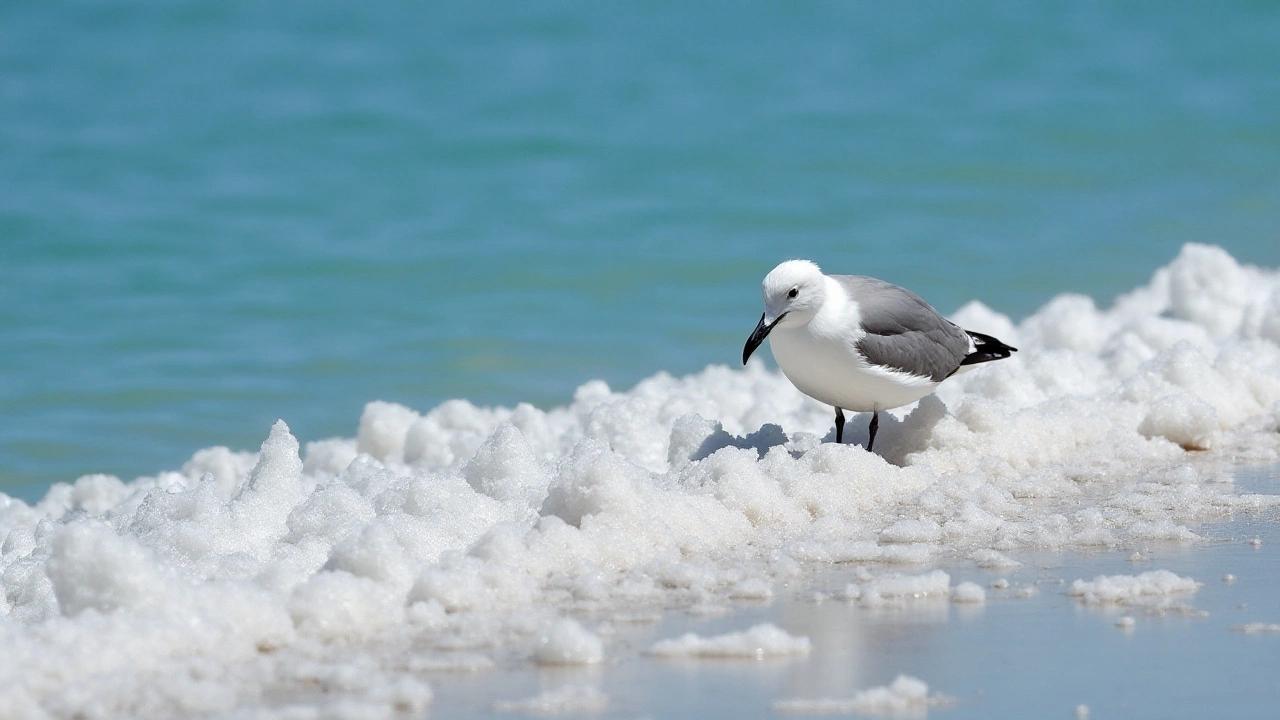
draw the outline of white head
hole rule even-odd
[[[788,260],[775,267],[765,278],[762,284],[762,290],[765,307],[765,322],[771,325],[777,323],[785,326],[807,323],[821,307],[825,298],[824,276],[818,265],[808,260]]]
[[[816,264],[807,260],[789,260],[778,265],[763,279],[762,288],[765,310],[759,323],[744,347],[743,364],[776,325],[785,327],[807,324],[818,311],[825,300],[825,290],[824,275]]]

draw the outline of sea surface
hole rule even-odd
[[[200,447],[255,449],[278,417],[303,441],[353,435],[364,403],[382,398],[424,411],[451,397],[483,404],[556,406],[591,378],[622,389],[663,370],[680,376],[716,363],[734,365],[760,311],[759,280],[780,259],[809,256],[832,272],[871,274],[911,287],[948,313],[974,298],[1017,320],[1064,291],[1087,294],[1102,304],[1143,283],[1187,242],[1217,243],[1243,262],[1280,267],[1280,6],[1273,3],[624,3],[44,2],[13,0],[0,6],[0,488],[31,500],[52,483],[96,472],[132,477],[178,467]]]

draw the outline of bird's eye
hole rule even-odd
[[[798,294],[798,288],[793,288],[789,291],[788,296],[790,298],[796,298]]]

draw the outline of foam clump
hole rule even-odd
[[[649,654],[663,657],[752,658],[806,654],[811,651],[811,641],[806,637],[796,637],[769,623],[754,626],[748,630],[710,637],[703,637],[693,633],[686,633],[678,638],[659,641],[648,650]]]
[[[1008,569],[1018,567],[1021,563],[1005,554],[993,549],[979,549],[971,553],[970,557],[978,567],[989,569]]]
[[[1232,626],[1232,631],[1249,634],[1280,633],[1280,624],[1259,622],[1252,622],[1240,625]]]
[[[955,586],[952,592],[952,601],[957,603],[966,604],[981,604],[986,602],[986,594],[984,589],[976,583],[966,581],[960,583]]]
[[[1123,605],[1140,604],[1154,600],[1162,600],[1172,595],[1195,593],[1204,584],[1189,578],[1181,577],[1167,570],[1154,570],[1136,576],[1126,575],[1098,576],[1091,581],[1075,580],[1068,590],[1068,595],[1080,598],[1084,603],[1093,605],[1110,604]]]
[[[587,630],[574,620],[564,619],[558,621],[544,634],[539,637],[534,655],[538,664],[559,665],[572,665],[593,664],[601,662],[604,657],[604,647],[601,638]]]
[[[797,714],[858,714],[889,715],[924,714],[929,706],[946,704],[947,699],[937,696],[930,696],[928,685],[917,678],[900,674],[890,685],[866,689],[846,698],[790,698],[774,702],[772,708],[776,713]]]
[[[625,392],[588,380],[562,408],[480,407],[460,398],[421,411],[381,400],[367,404],[351,437],[299,441],[283,421],[273,426],[256,454],[215,447],[199,451],[180,469],[129,481],[98,474],[55,485],[39,503],[0,501],[0,684],[12,689],[0,713],[17,717],[118,717],[272,713],[321,686],[320,715],[415,712],[432,697],[411,659],[485,648],[531,648],[530,662],[601,662],[604,639],[558,618],[591,616],[607,623],[672,609],[706,613],[768,599],[815,568],[853,562],[874,568],[844,595],[870,608],[978,596],[929,565],[966,559],[982,568],[1016,568],[1020,552],[1199,541],[1194,528],[1203,520],[1276,506],[1278,497],[1240,492],[1206,461],[1269,462],[1280,456],[1280,272],[1241,265],[1217,247],[1190,245],[1147,283],[1104,307],[1083,296],[1063,295],[1018,323],[977,302],[964,306],[955,319],[1020,347],[1014,357],[953,378],[914,406],[881,414],[876,454],[865,452],[866,415],[850,418],[846,445],[831,444],[831,412],[757,361],[742,369],[716,365],[684,378],[658,372]],[[749,656],[808,644],[768,626],[729,640],[695,637],[687,646],[737,648]],[[1141,598],[1143,591],[1081,582],[1081,597]],[[1163,587],[1144,573],[1135,587]]]
[[[567,685],[557,689],[549,690],[527,699],[511,701],[498,701],[493,704],[493,708],[496,712],[511,713],[525,713],[542,715],[591,714],[603,712],[608,706],[610,697],[594,686],[578,685]]]
[[[503,422],[481,445],[474,456],[461,467],[461,472],[473,489],[499,501],[513,501],[535,509],[546,493],[551,479],[519,429],[508,422]]]
[[[866,607],[892,607],[901,606],[910,601],[945,599],[951,594],[950,576],[945,571],[935,570],[930,572],[918,575],[904,574],[890,574],[859,584],[850,584],[845,591],[845,595],[848,599]],[[966,594],[971,597],[972,593],[970,588],[966,587]],[[965,583],[977,588],[973,583]]]

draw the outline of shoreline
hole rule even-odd
[[[1004,569],[952,564],[894,567],[888,572],[921,575],[939,569],[950,574],[951,586],[973,581],[985,590],[985,603],[959,603],[946,596],[904,601],[893,607],[870,608],[836,597],[860,571],[851,565],[806,574],[801,588],[778,588],[772,602],[738,601],[723,615],[706,616],[679,610],[666,611],[656,622],[615,626],[601,665],[546,667],[509,658],[488,671],[428,675],[436,694],[430,711],[444,717],[517,717],[532,714],[495,711],[500,705],[571,691],[608,702],[589,714],[600,717],[773,717],[779,700],[839,698],[891,684],[899,674],[921,679],[941,702],[904,711],[911,718],[932,715],[953,720],[987,717],[1071,717],[1082,704],[1093,717],[1269,717],[1280,698],[1280,688],[1266,680],[1280,655],[1280,632],[1244,629],[1280,623],[1280,580],[1272,572],[1280,545],[1280,511],[1275,508],[1200,524],[1203,542],[1154,542],[1141,546],[1009,554],[1020,566]],[[773,623],[794,637],[808,637],[814,648],[808,655],[762,658],[657,658],[644,653],[654,642],[692,632],[704,637],[742,630],[761,623]],[[1067,594],[1072,582],[1100,576],[1133,576],[1163,569],[1204,584],[1194,593],[1173,595],[1169,604],[1088,604]],[[1280,493],[1280,465],[1242,467],[1234,476],[1241,491]],[[1007,590],[992,588],[1001,578],[1009,582]],[[583,714],[545,710],[539,714]]]

